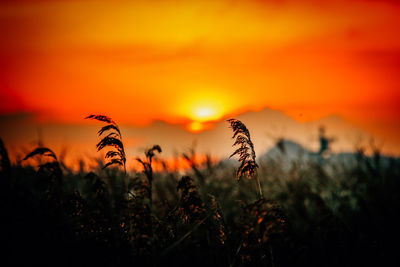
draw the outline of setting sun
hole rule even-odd
[[[213,107],[209,107],[205,106],[204,107],[200,107],[195,110],[194,117],[196,117],[196,119],[202,121],[206,121],[215,119],[218,115],[216,111]]]
[[[187,86],[191,90],[181,95],[178,100],[181,104],[177,105],[176,114],[179,114],[193,122],[209,122],[218,120],[232,112],[236,104],[236,99],[232,98],[229,92],[230,87],[226,86],[225,88],[204,84],[206,85]],[[207,88],[209,89],[199,89],[199,87]]]
[[[209,100],[202,103],[194,103],[193,107],[189,108],[190,112],[190,118],[192,121],[185,127],[190,131],[195,133],[203,131],[210,128],[212,121],[216,121],[225,115],[222,104],[217,102],[211,98]]]

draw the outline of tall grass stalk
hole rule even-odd
[[[146,160],[143,160],[139,158],[140,157],[136,158],[137,161],[142,164],[144,171],[144,173],[148,181],[149,187],[149,194],[150,210],[152,207],[152,193],[153,175],[152,160],[155,155],[155,152],[161,153],[162,151],[161,147],[158,145],[154,145],[153,147],[145,151]]]
[[[122,136],[120,130],[118,126],[111,118],[104,115],[89,115],[84,119],[92,119],[107,123],[107,125],[101,128],[98,132],[98,137],[102,136],[103,133],[107,132],[108,134],[102,139],[99,142],[96,146],[98,151],[99,151],[106,147],[110,148],[114,148],[116,150],[109,150],[106,154],[105,158],[109,160],[104,166],[103,169],[115,164],[124,167],[124,172],[126,175],[126,157],[122,140]]]
[[[245,125],[239,120],[234,119],[227,120],[234,133],[232,139],[236,140],[232,146],[239,146],[230,157],[237,155],[239,156],[239,162],[241,163],[236,173],[236,177],[238,182],[243,175],[249,179],[255,177],[257,185],[259,198],[263,198],[263,193],[261,183],[259,177],[257,173],[258,165],[256,162],[256,156],[253,144],[250,137],[250,133]]]

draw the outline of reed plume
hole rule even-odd
[[[101,128],[98,132],[98,137],[102,136],[104,132],[109,132],[104,138],[100,140],[96,146],[98,151],[103,150],[101,149],[108,147],[116,149],[114,150],[110,150],[106,153],[105,157],[109,161],[104,165],[103,169],[115,164],[123,167],[126,174],[126,157],[122,140],[122,136],[118,126],[110,117],[103,115],[93,115],[93,114],[86,117],[85,119],[90,119],[97,120],[102,122],[109,123],[107,125]]]
[[[213,237],[218,245],[224,245],[226,241],[227,238],[223,213],[222,214],[222,209],[218,201],[215,197],[214,195],[208,194],[211,203],[210,208],[212,216],[211,225],[211,229],[215,230],[213,231]]]
[[[38,156],[36,155],[43,156],[53,158],[53,161],[47,162],[43,164],[40,164],[37,173],[39,177],[45,177],[49,178],[48,182],[49,182],[46,186],[51,187],[50,182],[51,182],[54,181],[59,185],[61,184],[63,175],[60,164],[55,154],[51,149],[44,147],[38,147],[31,152],[26,155],[23,160],[26,160],[33,157]]]
[[[204,184],[205,180],[205,178],[204,176],[199,169],[199,167],[196,160],[196,154],[194,146],[193,148],[191,148],[189,153],[183,153],[182,155],[183,157],[188,163],[198,178],[201,184]]]
[[[35,156],[38,155],[46,156],[54,158],[55,161],[57,161],[57,158],[55,154],[51,149],[44,147],[39,147],[37,148],[28,154],[27,154],[23,160],[27,160],[27,159]]]
[[[178,182],[177,189],[179,192],[180,190],[179,211],[182,217],[183,221],[191,223],[199,223],[205,218],[206,214],[205,204],[202,200],[197,188],[192,179],[188,176],[185,176]]]
[[[258,164],[256,162],[256,156],[253,144],[250,137],[250,133],[245,125],[239,120],[234,119],[230,119],[226,121],[228,121],[234,133],[232,139],[235,139],[233,146],[239,146],[230,157],[237,155],[239,156],[239,162],[241,163],[236,173],[236,177],[238,182],[243,175],[249,179],[250,179],[255,175],[259,192],[260,199],[263,195],[261,185],[258,175],[256,173],[258,168]]]
[[[152,189],[153,175],[152,160],[155,155],[155,152],[161,153],[162,151],[161,147],[158,145],[154,145],[153,147],[145,151],[146,160],[142,160],[141,158],[137,157],[136,160],[143,166],[144,172],[145,175],[148,181],[148,189],[149,193],[150,207],[152,207]]]
[[[141,163],[144,169],[144,172],[149,181],[152,180],[153,174],[152,163],[152,159],[155,155],[155,151],[157,151],[159,153],[163,152],[162,151],[161,147],[158,145],[154,145],[153,147],[145,151],[145,155],[147,160],[143,160],[138,157],[135,159],[140,163]]]

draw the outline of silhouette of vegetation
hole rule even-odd
[[[109,132],[96,146],[98,151],[102,150],[103,148],[110,147],[114,148],[116,150],[111,150],[106,153],[105,158],[110,160],[104,165],[103,169],[115,164],[118,165],[123,166],[125,174],[126,172],[126,157],[122,140],[122,136],[118,126],[112,119],[106,116],[102,115],[89,115],[84,119],[92,119],[108,123],[107,125],[101,128],[98,132],[99,138],[104,132]]]
[[[225,161],[197,165],[185,171],[170,169],[165,163],[163,170],[157,171],[153,168],[154,156],[162,150],[157,144],[145,152],[145,158],[137,159],[144,171],[125,172],[120,169],[94,169],[88,173],[67,169],[61,157],[48,148],[40,147],[27,154],[22,162],[11,162],[6,148],[0,138],[0,205],[2,226],[0,232],[3,244],[1,260],[4,266],[250,266],[391,266],[398,261],[398,249],[396,244],[400,237],[399,221],[395,216],[400,208],[400,159],[382,155],[377,146],[373,146],[373,154],[369,157],[361,147],[348,159],[334,161],[327,157],[322,165],[318,160],[283,161],[284,154],[276,158],[260,158],[256,164],[254,149],[248,130],[242,122],[230,120],[238,148],[233,155],[239,155],[240,167]],[[116,134],[111,136],[122,143],[118,126],[107,116],[93,115],[88,117],[107,123],[99,132],[99,136],[110,131]],[[243,179],[238,183],[232,182],[234,178],[255,176],[263,181],[259,185],[267,197],[254,198],[254,185],[251,179]],[[120,162],[115,164],[125,166],[123,147],[111,142]],[[205,178],[201,181],[196,172]],[[189,157],[189,161],[195,156],[193,152]],[[104,142],[102,148],[110,146]]]
[[[52,157],[56,162],[57,160],[57,158],[55,154],[51,149],[43,147],[38,147],[40,148],[37,148],[27,155],[25,157],[23,160],[27,160],[29,158],[33,157],[37,155],[40,155]]]
[[[152,197],[153,177],[153,173],[152,160],[155,155],[155,152],[161,153],[162,151],[161,147],[158,145],[154,145],[153,147],[145,151],[146,160],[143,160],[139,158],[139,157],[135,159],[143,166],[143,171],[147,179],[148,185],[149,198],[150,202],[150,208],[152,205]]]
[[[198,179],[200,183],[204,184],[205,180],[205,178],[203,174],[199,171],[199,168],[198,163],[196,159],[196,153],[194,148],[191,148],[189,152],[190,153],[183,153],[182,156],[183,158],[189,165]],[[209,162],[209,158],[207,158],[207,162]]]
[[[259,192],[259,197],[262,198],[263,194],[261,184],[259,178],[256,173],[257,171],[258,165],[256,162],[256,156],[253,144],[250,137],[250,133],[245,125],[241,121],[234,119],[229,119],[228,121],[234,133],[232,139],[236,139],[233,146],[240,146],[235,151],[230,157],[237,155],[239,156],[239,162],[241,163],[236,173],[237,180],[240,180],[240,177],[245,176],[249,179],[256,175],[256,179]]]
[[[11,167],[11,164],[9,159],[8,152],[5,147],[3,142],[1,138],[0,139],[0,158],[1,156],[0,165],[0,169],[4,172],[8,171]]]

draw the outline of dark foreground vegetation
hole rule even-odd
[[[225,162],[206,161],[203,165],[196,163],[191,155],[184,156],[193,167],[184,174],[166,168],[161,172],[155,172],[152,167],[161,149],[158,145],[146,151],[144,157],[137,159],[145,171],[125,174],[125,153],[110,154],[123,168],[101,168],[89,173],[71,172],[50,149],[38,149],[26,156],[38,161],[36,166],[27,166],[19,163],[11,164],[4,145],[0,143],[1,166],[0,175],[1,243],[1,265],[84,266],[340,266],[390,266],[397,260],[400,228],[398,213],[400,209],[400,159],[384,157],[377,152],[368,158],[361,149],[354,155],[354,163],[322,161],[290,162],[285,160],[285,155],[274,159],[265,159],[257,164],[246,139],[236,144],[245,150],[236,151],[246,162],[238,167]],[[246,175],[257,175],[261,184],[255,179],[236,179]]]

